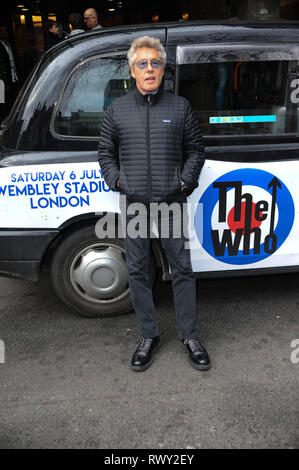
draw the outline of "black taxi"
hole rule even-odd
[[[97,237],[97,224],[104,215],[119,213],[118,195],[107,187],[97,161],[98,138],[105,111],[114,99],[132,91],[135,85],[129,71],[126,55],[132,41],[140,35],[158,37],[166,48],[167,58],[163,88],[188,98],[199,121],[205,143],[206,159],[197,188],[189,198],[191,227],[194,235],[190,241],[191,258],[194,272],[199,277],[251,274],[299,270],[298,218],[299,204],[299,112],[299,22],[266,22],[253,23],[238,21],[228,22],[186,22],[130,26],[100,30],[70,37],[46,52],[31,73],[6,120],[0,142],[0,275],[33,280],[38,280],[44,263],[50,263],[53,285],[60,298],[70,307],[82,314],[92,316],[114,315],[127,312],[131,307],[123,240],[117,233],[103,239]],[[164,280],[171,279],[171,274],[158,238],[152,245],[152,278],[158,268],[162,268]]]

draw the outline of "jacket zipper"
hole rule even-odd
[[[147,109],[146,130],[146,137],[147,157],[148,178],[148,192],[149,204],[151,201],[151,187],[152,183],[151,172],[151,161],[150,140],[150,130],[149,121],[150,107],[152,104],[150,95],[148,95],[147,98],[148,103],[147,104]]]

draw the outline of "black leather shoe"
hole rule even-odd
[[[131,368],[135,371],[142,371],[148,368],[152,364],[153,360],[152,353],[157,349],[160,344],[160,338],[161,337],[157,336],[152,338],[142,338],[141,342],[135,351],[132,357],[131,364]]]
[[[188,359],[191,365],[195,368],[201,370],[208,370],[210,367],[210,361],[209,356],[206,350],[200,343],[198,339],[191,339],[189,340],[185,339],[181,339],[181,343],[186,352],[188,352]]]

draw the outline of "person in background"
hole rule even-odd
[[[217,88],[215,93],[216,99],[215,107],[217,111],[223,111],[225,106],[224,107],[224,99],[225,91],[227,88],[228,92],[227,95],[228,99],[228,103],[226,105],[227,108],[233,109],[234,101],[233,97],[234,89],[234,70],[235,64],[231,62],[223,62],[217,64]],[[232,5],[230,8],[230,14],[228,20],[230,21],[234,21],[239,19],[238,5]]]
[[[44,44],[44,50],[46,51],[58,43],[63,39],[64,39],[59,27],[59,25],[55,22],[51,20],[47,20],[44,26],[45,41]]]
[[[241,19],[239,17],[239,10],[237,5],[232,5],[230,8],[230,13],[228,19],[230,21],[237,20]]]
[[[68,21],[72,28],[70,35],[71,36],[85,32],[84,25],[83,16],[79,13],[71,13],[68,18]]]
[[[98,22],[98,15],[97,11],[93,8],[88,8],[84,13],[84,20],[88,31],[93,31],[99,29],[103,28],[102,27]]]
[[[7,26],[3,24],[0,24],[0,52],[1,74],[0,78],[3,80],[5,89],[5,103],[1,103],[0,108],[0,122],[6,117],[10,110],[17,95],[19,87],[19,76],[16,65],[14,53],[12,48],[8,40],[8,33]]]
[[[0,128],[2,122],[6,116],[7,114],[6,93],[6,86],[8,79],[9,75],[6,70],[5,63],[0,53]]]

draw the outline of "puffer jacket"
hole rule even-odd
[[[204,162],[204,150],[202,137],[197,120],[193,114],[189,103],[185,98],[160,90],[154,95],[142,95],[136,88],[133,92],[112,102],[107,111],[102,125],[99,143],[99,163],[106,183],[112,190],[117,191],[116,183],[118,178],[120,183],[119,190],[131,200],[145,203],[179,201],[186,195],[181,192],[181,180],[187,185],[187,196],[198,186],[199,175]]]

